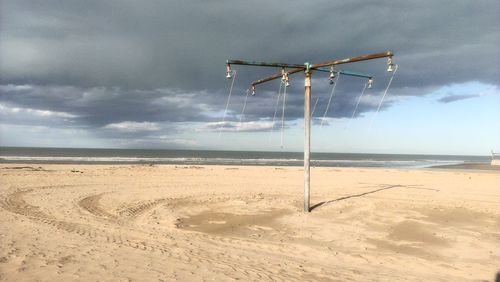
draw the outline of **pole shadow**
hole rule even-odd
[[[426,188],[410,186],[402,185],[388,185],[388,186],[374,190],[365,192],[363,193],[345,196],[335,199],[318,203],[310,207],[310,212],[322,206],[332,203],[352,198],[361,197],[370,194],[376,193],[385,190],[397,188],[404,188],[423,189],[428,190],[439,191],[438,189]]]

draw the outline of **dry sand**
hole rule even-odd
[[[151,166],[67,165],[5,165],[0,165],[0,281],[126,281],[215,280],[356,281],[493,281],[500,268],[500,174],[496,171],[364,169],[312,168],[312,204],[320,204],[309,214],[303,213],[302,170],[297,167]]]

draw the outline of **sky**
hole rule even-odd
[[[235,79],[226,79],[226,59],[237,59],[302,64],[307,62],[314,63],[392,50],[398,69],[381,105],[383,94],[393,73],[387,73],[387,59],[380,59],[337,66],[339,70],[354,71],[374,76],[373,88],[367,89],[360,98],[367,79],[340,75],[329,107],[328,103],[333,88],[328,82],[328,73],[312,72],[312,102],[316,107],[313,115],[312,152],[327,152],[489,155],[491,150],[500,151],[500,4],[497,0],[466,1],[318,1],[192,1],[131,1],[123,0],[55,1],[1,0],[0,5],[0,146],[241,150],[274,151],[303,151],[304,73],[291,74],[283,116],[283,94],[278,101],[280,79],[258,86],[255,96],[246,96],[251,81],[282,71],[278,69],[234,65]],[[226,112],[231,83],[234,83]]]

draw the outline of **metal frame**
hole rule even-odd
[[[388,52],[377,53],[348,58],[337,60],[326,61],[321,63],[315,64],[305,63],[301,65],[299,64],[273,63],[237,60],[226,60],[227,71],[229,71],[231,65],[242,65],[279,68],[285,69],[279,73],[251,82],[252,90],[257,85],[282,77],[284,73],[288,75],[304,71],[305,75],[304,82],[305,91],[304,92],[304,212],[310,212],[310,151],[311,129],[311,82],[312,72],[315,70],[323,72],[331,72],[332,70],[326,67],[331,67],[338,65],[388,57],[392,62],[393,52],[387,51]],[[345,75],[372,79],[372,76],[343,70],[333,70],[333,72],[339,73]]]
[[[350,76],[365,78],[366,78],[370,79],[374,77],[371,75],[363,74],[355,72],[342,70],[333,70],[334,73]],[[314,70],[318,71],[323,72],[331,72],[331,70],[327,68],[317,68]]]

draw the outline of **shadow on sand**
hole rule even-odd
[[[310,211],[314,211],[313,210],[325,205],[336,202],[352,198],[361,197],[366,195],[375,193],[381,191],[396,188],[402,188],[421,189],[439,191],[438,189],[427,188],[411,186],[399,185],[387,185],[386,187],[380,188],[375,190],[369,191],[363,193],[345,196],[335,199],[318,203],[312,206],[311,205]]]

